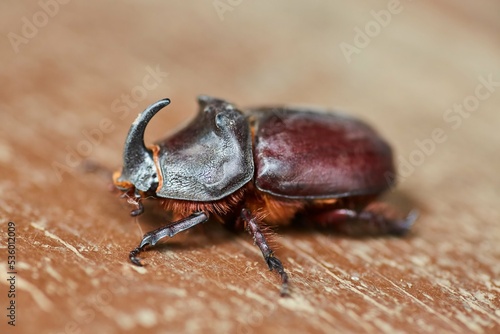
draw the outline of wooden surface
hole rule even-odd
[[[232,1],[229,9],[209,0],[192,6],[180,1],[123,1],[91,2],[71,1],[55,6],[52,0],[31,3],[4,1],[0,4],[1,39],[0,146],[1,333],[278,333],[293,332],[326,333],[343,332],[500,333],[500,213],[498,209],[500,157],[500,5],[498,1],[403,1],[397,6],[388,1]],[[129,264],[127,254],[139,241],[142,234],[134,218],[129,217],[130,206],[107,190],[109,183],[102,175],[81,173],[81,159],[92,159],[113,170],[120,167],[124,138],[136,114],[158,98],[171,97],[172,105],[152,122],[146,136],[151,141],[187,122],[195,113],[195,95],[202,93],[223,97],[243,106],[282,103],[315,105],[344,110],[373,124],[394,146],[403,182],[387,198],[405,210],[416,206],[422,214],[409,238],[357,238],[311,229],[281,229],[276,240],[277,252],[289,272],[293,289],[292,298],[278,298],[279,278],[268,270],[248,234],[234,235],[212,222],[177,237],[144,255],[147,266],[140,269]],[[16,223],[16,328],[7,325],[7,221]],[[144,231],[164,223],[161,213],[151,211],[137,221]],[[356,36],[366,28],[372,37]],[[93,134],[94,142],[89,144],[88,134]]]

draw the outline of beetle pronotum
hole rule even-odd
[[[223,100],[201,95],[198,99],[200,109],[196,118],[182,130],[150,146],[145,145],[143,137],[147,125],[157,112],[170,103],[170,99],[163,99],[151,105],[133,122],[125,142],[123,168],[113,175],[114,184],[126,197],[133,198],[137,208],[130,213],[136,217],[144,212],[142,200],[149,197],[157,200],[165,210],[171,211],[175,219],[172,223],[145,234],[138,247],[130,252],[130,260],[137,265],[142,265],[137,256],[147,246],[154,246],[160,239],[174,235],[215,217],[229,227],[246,229],[252,236],[270,269],[278,272],[282,280],[281,294],[288,295],[288,276],[282,264],[268,244],[262,225],[284,225],[296,220],[303,220],[323,226],[332,226],[347,222],[364,221],[377,228],[379,232],[400,235],[405,234],[417,217],[415,210],[402,219],[392,218],[373,204],[376,197],[393,185],[394,168],[391,148],[372,128],[357,119],[341,114],[286,107],[266,107],[240,111],[234,105]]]

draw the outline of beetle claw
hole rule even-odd
[[[265,259],[270,269],[270,271],[276,270],[277,272],[280,276],[282,280],[282,284],[280,292],[281,297],[289,296],[288,277],[287,273],[286,273],[280,260],[276,258],[272,253],[265,257]]]
[[[143,265],[140,260],[137,256],[143,250],[139,247],[133,250],[129,253],[129,258],[132,263],[138,266],[140,266],[142,267]]]
[[[139,246],[133,250],[129,253],[129,258],[132,263],[138,266],[143,266],[143,265],[137,255],[144,251],[144,248],[148,245],[149,245],[153,246],[156,242],[156,240],[152,239],[153,235],[149,233],[143,237],[143,238]]]

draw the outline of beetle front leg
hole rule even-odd
[[[144,213],[144,206],[141,200],[139,199],[136,203],[137,209],[131,211],[130,214],[133,218],[134,217],[138,216]]]
[[[139,266],[143,266],[142,265],[139,258],[136,256],[143,251],[146,246],[154,246],[157,242],[165,237],[172,237],[178,233],[184,231],[201,223],[205,222],[209,219],[209,215],[204,212],[196,212],[188,217],[172,223],[166,226],[161,227],[145,234],[139,246],[130,252],[129,257],[132,263]]]
[[[320,226],[329,226],[336,225],[349,231],[350,223],[348,226],[348,223],[357,221],[368,224],[362,232],[369,232],[381,234],[388,234],[400,236],[407,234],[418,217],[418,211],[416,210],[411,211],[405,218],[401,219],[392,218],[383,211],[381,212],[372,211],[372,210],[357,211],[350,209],[337,209],[326,212],[316,215],[314,219]]]
[[[247,230],[252,236],[256,245],[258,246],[261,251],[268,266],[271,271],[276,270],[280,276],[282,281],[282,285],[280,293],[283,297],[289,295],[288,282],[288,276],[284,269],[282,264],[280,260],[274,256],[274,252],[270,248],[263,233],[262,232],[254,216],[246,209],[241,210],[241,217],[245,223],[245,226]]]
[[[121,198],[126,198],[128,203],[132,204],[136,206],[136,209],[132,210],[129,214],[133,217],[136,217],[143,214],[144,212],[144,206],[142,202],[142,198],[139,192],[135,188],[132,195],[132,190],[129,190],[125,192],[121,195]]]

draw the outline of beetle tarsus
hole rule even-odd
[[[136,256],[144,250],[140,247],[137,247],[129,253],[129,257],[131,262],[136,265],[139,266],[143,266],[143,265],[140,260],[140,259]]]
[[[137,255],[143,251],[147,245],[154,246],[157,242],[165,237],[172,237],[178,233],[205,222],[208,220],[209,216],[207,213],[201,211],[192,214],[188,217],[159,228],[145,234],[138,247],[131,251],[129,255],[131,262],[139,266],[143,265],[137,257]]]
[[[139,246],[137,247],[129,253],[129,257],[132,263],[138,266],[143,266],[143,265],[140,260],[141,259],[137,257],[140,253],[144,251],[146,246],[151,245],[149,246],[154,246],[158,240],[158,239],[154,240],[154,235],[152,232],[148,232],[150,233],[145,234]]]
[[[397,236],[403,236],[408,233],[418,217],[418,211],[413,209],[406,217],[402,219],[392,219],[387,217],[381,213],[375,213],[367,211],[361,212],[358,217],[361,219],[365,218],[372,226],[377,232],[383,234],[387,234]]]
[[[136,201],[137,209],[131,211],[130,214],[133,218],[134,217],[138,216],[144,213],[144,206],[141,201]]]
[[[284,268],[280,260],[276,258],[272,253],[265,257],[265,259],[271,271],[276,270],[276,271],[280,276],[282,280],[282,286],[280,292],[281,296],[289,296],[288,280],[288,276],[286,272],[285,273]]]
[[[270,248],[265,237],[256,221],[255,217],[251,214],[249,210],[243,209],[241,213],[241,217],[246,224],[246,228],[253,238],[255,243],[261,251],[265,260],[269,267],[271,271],[275,270],[279,274],[281,278],[282,284],[280,292],[281,296],[289,296],[288,277],[280,260],[274,256],[273,252]]]
[[[407,234],[410,230],[419,216],[419,211],[415,209],[411,211],[410,211],[406,218],[396,221],[392,224],[392,228],[389,232],[390,234],[399,236],[403,236]]]

